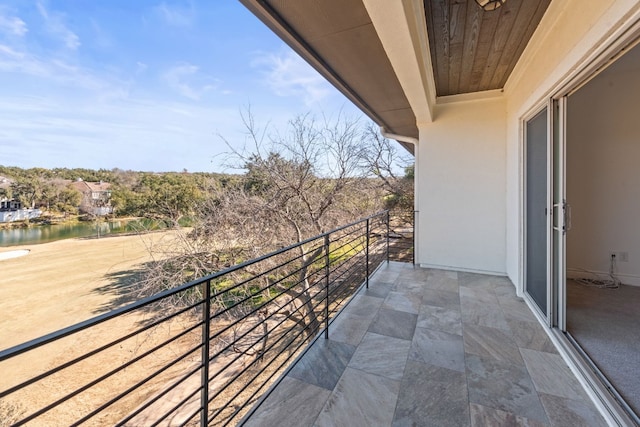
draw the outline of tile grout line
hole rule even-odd
[[[345,374],[348,368],[356,370],[363,373],[368,373],[368,372],[355,368],[350,367],[349,364],[354,355],[364,339],[364,338],[368,331],[371,324],[377,315],[384,302],[386,298],[374,297],[382,300],[382,303],[374,310],[376,315],[372,315],[369,321],[365,332],[355,345],[355,349],[349,358],[345,365],[345,368],[336,382],[329,395],[325,401],[321,409],[318,414],[314,419],[312,425],[316,425],[318,420],[322,414],[327,404],[330,400],[337,388]],[[365,294],[368,288],[362,287],[358,293],[363,296],[367,296]],[[378,377],[383,378],[387,378],[383,376],[377,375]],[[397,404],[398,396],[396,396],[396,406]],[[395,273],[398,275],[400,273]],[[395,410],[394,413],[395,416]]]
[[[522,348],[514,338],[515,333],[512,329],[511,325],[507,322],[510,334],[510,338],[517,347],[525,369],[530,380],[536,393],[536,397],[539,403],[542,408],[547,419],[546,425],[552,426],[551,419],[546,407],[543,404],[541,399],[539,390],[538,390],[535,382],[534,382],[528,367],[524,356],[522,352]],[[498,306],[505,320],[509,317],[504,310],[503,305],[498,298]]]
[[[407,366],[411,352],[411,345],[413,342],[413,337],[415,337],[415,332],[417,328],[417,319],[416,322],[416,326],[414,329],[414,333],[411,340],[410,341],[410,348],[405,359],[404,364],[403,375],[400,381],[401,386],[407,371]],[[400,393],[402,389],[401,387],[396,398],[396,402],[392,419],[390,427],[392,426],[394,421],[397,413],[399,402]],[[427,277],[428,279],[428,274]]]
[[[467,395],[467,404],[468,412],[469,426],[472,427],[473,425],[473,421],[471,411],[470,391],[468,375],[467,362],[467,353],[464,348],[465,340],[464,334],[465,330],[465,323],[462,319],[462,310],[460,294],[460,285],[459,276],[456,272],[456,281],[458,285],[458,302],[460,305],[460,309],[461,315],[460,320],[461,332],[463,344],[463,355],[465,366],[464,376],[465,380]]]

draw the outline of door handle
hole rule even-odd
[[[552,207],[552,222],[553,220],[552,228],[557,231],[565,231],[557,225],[555,224],[556,218],[560,218],[559,217],[558,215],[555,215],[555,210],[561,208],[562,204],[553,204]]]
[[[559,231],[565,233],[570,230],[572,225],[571,218],[571,207],[565,200],[561,203],[553,204],[553,210],[562,208],[563,212],[562,219],[562,226],[553,224],[553,230]],[[559,216],[551,214],[553,215],[553,221],[555,221],[555,218],[560,218]]]

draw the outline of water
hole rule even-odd
[[[28,228],[20,228],[0,230],[0,247],[6,247],[20,245],[45,243],[64,239],[86,237],[97,237],[106,235],[164,228],[164,224],[157,221],[149,220],[129,220],[90,222],[81,222],[65,224],[44,225],[40,226],[35,225]]]

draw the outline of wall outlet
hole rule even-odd
[[[628,262],[629,260],[629,256],[628,252],[610,252],[610,256],[609,254],[610,259],[614,257],[617,262]]]

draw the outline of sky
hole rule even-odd
[[[340,112],[361,120],[367,120],[353,105],[236,0],[183,0],[163,1],[141,0],[6,0],[0,3],[0,165],[21,167],[114,168],[148,171],[226,172],[225,159],[229,150],[221,136],[238,149],[245,144],[240,112],[249,106],[257,122],[282,131],[295,115],[309,112],[317,117],[336,117]]]

